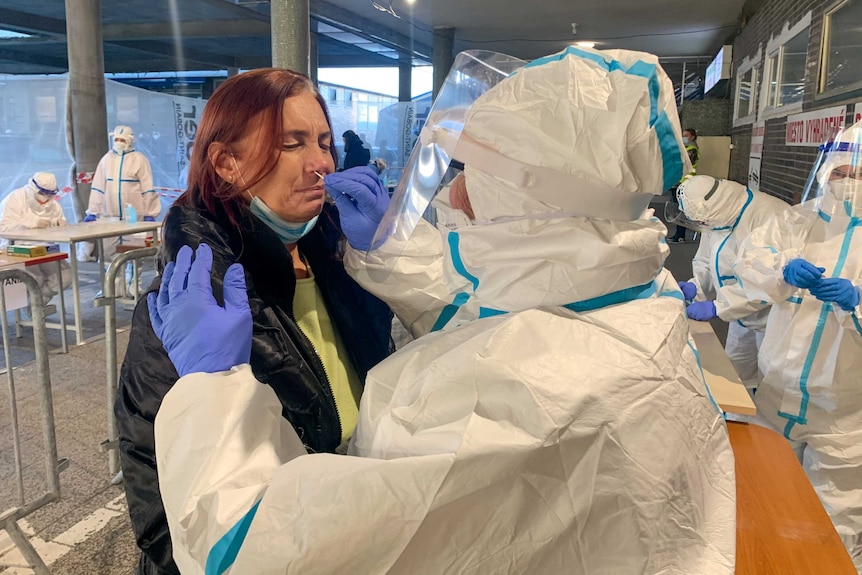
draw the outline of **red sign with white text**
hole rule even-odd
[[[819,146],[834,136],[838,130],[844,127],[846,115],[846,106],[842,106],[788,116],[786,127],[786,146]]]

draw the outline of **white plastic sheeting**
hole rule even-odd
[[[24,184],[37,171],[53,172],[64,194],[60,201],[68,221],[77,222],[70,195],[74,185],[74,164],[69,147],[67,131],[67,98],[68,76],[0,76],[0,199]],[[185,186],[185,178],[196,131],[203,111],[205,100],[157,93],[106,79],[107,122],[109,130],[119,124],[132,126],[136,133],[135,147],[148,157],[153,171],[154,185],[160,193],[165,210]],[[109,150],[109,137],[105,133],[105,152]]]

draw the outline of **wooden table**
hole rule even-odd
[[[715,401],[723,411],[741,415],[756,415],[755,405],[735,371],[721,344],[709,323],[690,320],[689,325],[690,332],[695,342],[706,382]]]
[[[64,253],[52,253],[42,256],[29,257],[11,256],[4,253],[0,253],[0,270],[6,268],[18,266],[22,264],[26,267],[54,262],[57,262],[56,271],[58,276],[59,306],[59,312],[60,324],[55,324],[46,322],[46,328],[60,329],[61,334],[61,343],[63,353],[67,353],[68,349],[65,310],[64,290],[62,274],[62,261],[68,259],[68,254]],[[16,327],[21,324],[19,312],[16,309]],[[5,334],[4,334],[4,345],[9,345]],[[46,305],[49,302],[42,302]]]
[[[105,270],[102,240],[108,238],[134,234],[144,232],[154,232],[160,229],[161,222],[144,222],[128,223],[124,221],[96,221],[59,227],[2,232],[0,236],[14,242],[62,243],[70,245],[70,262],[72,270],[73,294],[76,340],[79,345],[83,343],[83,331],[80,310],[80,287],[78,275],[76,252],[76,244],[80,242],[95,241],[98,247],[98,253],[100,277],[100,283],[103,288]]]
[[[830,520],[788,443],[780,434],[754,424],[727,422],[735,459],[737,494],[737,522],[736,575],[858,575],[852,562]]]

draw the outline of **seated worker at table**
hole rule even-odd
[[[716,179],[711,176],[695,176],[681,183],[676,192],[679,206],[687,221],[685,225],[702,233],[699,246],[692,262],[693,278],[680,284],[687,301],[695,300],[686,308],[689,319],[705,321],[718,317],[729,324],[725,350],[743,384],[750,389],[756,389],[760,379],[757,356],[770,306],[760,299],[750,300],[733,273],[733,265],[740,257],[741,243],[752,231],[773,217],[778,217],[791,206],[776,197],[757,191],[752,191],[733,181]]]
[[[174,203],[164,220],[159,269],[176,259],[181,246],[205,243],[212,247],[214,275],[221,295],[224,272],[235,262],[243,263],[254,324],[250,362],[254,375],[272,389],[279,404],[276,416],[297,430],[303,444],[310,452],[333,453],[352,435],[358,416],[358,401],[367,371],[390,353],[392,314],[386,305],[365,291],[347,275],[341,257],[342,234],[334,206],[326,204],[322,176],[335,171],[336,155],[327,105],[306,76],[283,69],[259,69],[231,77],[217,89],[207,103],[196,136],[187,191]],[[119,428],[121,460],[132,526],[142,553],[139,574],[177,573],[171,539],[160,494],[152,425],[164,396],[179,377],[152,329],[146,298],[135,309],[115,407]],[[217,397],[206,392],[200,399],[204,402]],[[228,328],[216,326],[213,335]]]
[[[53,227],[66,226],[66,221],[62,208],[57,200],[59,191],[54,173],[36,172],[25,185],[12,191],[0,204],[0,231],[10,231],[30,229],[49,229]],[[59,281],[56,261],[27,267],[26,271],[39,282],[45,306],[59,291]],[[68,286],[72,278],[68,262],[61,262],[63,286]],[[0,245],[4,250],[8,242],[0,238]]]
[[[397,308],[418,339],[375,366],[368,375],[349,457],[307,453],[273,390],[259,384],[254,352],[249,351],[255,302],[247,303],[242,268],[212,263],[209,247],[183,248],[165,272],[159,294],[149,294],[150,320],[181,377],[163,399],[154,428],[159,481],[179,567],[188,574],[229,569],[234,573],[497,573],[732,574],[734,565],[735,505],[733,461],[724,420],[710,397],[689,338],[681,292],[662,264],[668,253],[665,226],[645,210],[653,194],[679,179],[686,164],[671,84],[653,55],[620,51],[571,50],[526,65],[492,87],[491,78],[516,60],[502,55],[459,55],[422,132],[418,150],[392,203],[373,169],[365,167],[326,176],[347,238],[346,266],[361,283]],[[451,152],[467,165],[463,185],[438,188],[445,173]],[[416,219],[433,198],[440,229]],[[483,84],[487,90],[468,108],[447,109],[447,103],[475,100]]]
[[[101,159],[94,173],[86,216],[83,221],[88,222],[99,220],[120,220],[155,221],[161,210],[161,201],[153,186],[153,178],[150,163],[145,155],[134,148],[134,132],[129,126],[116,126],[111,133],[112,147]],[[120,242],[119,236],[103,239],[104,258],[108,259],[113,257]]]
[[[789,440],[859,572],[862,573],[862,391],[862,308],[859,297],[862,292],[862,121],[848,129],[822,149],[822,161],[816,162],[809,180],[814,185],[802,195],[802,203],[754,230],[744,244],[743,254],[733,269],[750,298],[772,302],[759,357],[763,380],[754,399],[759,413],[755,421],[780,432]]]

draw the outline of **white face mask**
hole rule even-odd
[[[112,148],[117,153],[122,153],[127,152],[131,150],[131,146],[128,142],[114,140]]]
[[[831,180],[828,183],[828,191],[834,200],[843,204],[848,215],[853,216],[857,216],[862,210],[862,180],[853,178],[841,178],[843,179]]]

